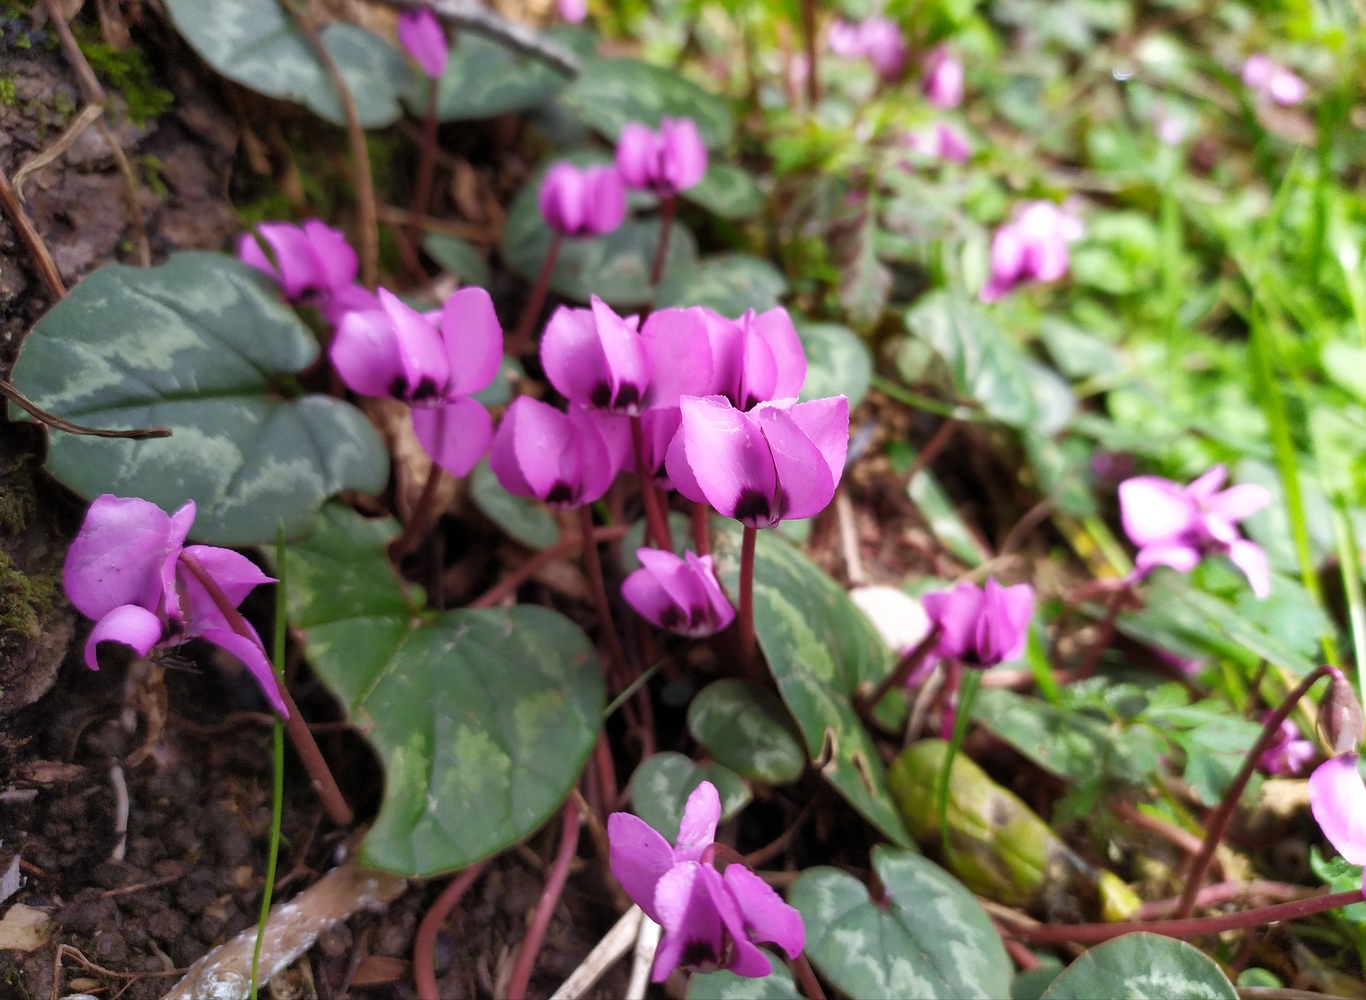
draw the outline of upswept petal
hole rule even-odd
[[[657,885],[661,878],[674,864],[673,850],[665,838],[637,816],[617,811],[609,816],[607,824],[610,845],[609,864],[612,872],[628,895],[656,924],[661,922],[655,907],[655,894]]]
[[[313,248],[322,278],[322,287],[330,293],[351,285],[355,282],[359,267],[357,254],[341,231],[329,226],[317,219],[309,219],[302,223],[302,230]]]
[[[715,832],[721,816],[721,804],[718,790],[710,781],[703,781],[691,792],[685,805],[678,836],[673,851],[675,862],[700,860],[705,849],[715,841]]]
[[[780,398],[775,391],[779,380],[778,364],[771,345],[753,329],[754,315],[752,309],[737,321],[737,325],[743,332],[740,344],[740,356],[737,368],[738,378],[731,400],[738,409],[749,411],[760,403]]]
[[[849,409],[847,396],[825,397],[793,405],[788,411],[797,426],[816,444],[833,479],[837,483],[841,477],[846,462],[849,436]]]
[[[728,627],[735,617],[735,610],[726,597],[716,576],[714,562],[710,555],[699,557],[690,551],[684,553],[685,560],[692,566],[703,582],[711,608],[716,631],[721,631]]]
[[[1227,553],[1231,561],[1245,574],[1256,597],[1263,599],[1270,595],[1271,589],[1268,561],[1264,550],[1256,543],[1243,539],[1239,539],[1230,544]]]
[[[164,557],[160,571],[164,613],[169,617],[180,619],[184,617],[181,601],[181,594],[177,584],[180,553],[197,516],[194,500],[189,500],[171,516]]]
[[[574,507],[594,502],[602,497],[611,486],[620,470],[620,458],[602,428],[595,423],[587,409],[570,405],[566,417],[577,446],[578,492],[576,499],[571,504],[561,504],[560,507]]]
[[[706,323],[706,334],[712,360],[711,379],[707,391],[695,395],[725,395],[736,405],[740,406],[743,401],[741,397],[741,385],[744,374],[746,342],[751,339],[739,322],[725,317],[706,307],[697,307],[701,313]]]
[[[667,470],[667,459],[668,451],[681,425],[681,409],[676,406],[671,408],[646,410],[640,416],[643,434],[643,457],[649,473],[657,485],[666,490],[674,489]],[[634,466],[633,458],[630,464]]]
[[[596,296],[591,296],[591,307],[610,388],[610,399],[603,403],[596,395],[585,402],[592,405],[627,414],[636,414],[642,409],[650,385],[651,365],[639,332]]]
[[[710,865],[704,865],[701,875],[703,885],[711,896],[730,941],[730,949],[723,966],[736,975],[749,978],[762,978],[772,972],[769,960],[754,944],[747,926],[744,913],[730,886],[716,869]],[[762,934],[759,940],[767,940]]]
[[[289,223],[273,223],[268,222],[257,225],[257,231],[273,250],[282,288],[287,298],[292,300],[300,298],[308,291],[326,287],[327,273],[312,243],[302,229]]]
[[[429,78],[438,79],[444,74],[449,54],[449,47],[441,24],[430,8],[422,7],[403,11],[398,18],[397,33],[399,41]]]
[[[557,0],[558,11],[565,20],[574,23],[581,23],[587,16],[587,0]]]
[[[541,336],[540,357],[544,372],[554,388],[569,401],[583,405],[590,405],[595,397],[610,399],[612,386],[603,344],[599,336],[595,319],[591,310],[559,306],[551,316]]]
[[[682,395],[705,395],[722,390],[713,385],[714,359],[707,333],[707,315],[700,307],[662,309],[654,312],[646,319],[639,335],[651,372],[651,385],[648,402],[651,407],[677,407]]]
[[[672,630],[681,623],[686,624],[686,616],[672,596],[662,585],[658,577],[647,568],[639,568],[628,574],[621,584],[621,596],[638,614],[659,628]],[[640,552],[648,551],[642,548]]]
[[[587,195],[585,175],[575,166],[567,162],[560,162],[551,167],[544,177],[538,195],[538,206],[543,217],[549,227],[564,235],[575,235],[584,227]]]
[[[769,527],[782,516],[777,509],[776,484],[773,456],[757,423],[719,396],[698,397],[684,396],[680,402],[682,420],[666,463],[670,477],[679,491],[689,496],[688,489],[694,483],[700,494],[689,499],[704,499],[718,512],[753,527]]]
[[[161,620],[156,614],[137,604],[126,604],[112,609],[99,619],[86,642],[84,649],[85,664],[92,670],[98,670],[97,647],[100,642],[116,642],[132,647],[141,656],[145,657],[151,649],[162,637],[164,629]]]
[[[80,531],[69,547],[63,571],[64,588],[72,604],[87,617],[98,620],[122,605],[135,604],[155,613],[160,606],[164,591],[163,568],[171,549],[172,521],[157,505],[138,498],[121,498],[106,494],[95,499],[88,510]]]
[[[839,476],[831,473],[826,457],[816,443],[803,431],[788,408],[770,404],[762,404],[753,412],[770,453],[775,472],[777,499],[773,512],[776,518],[800,519],[813,516],[825,508],[833,498]],[[847,407],[845,416],[847,428]]]
[[[652,971],[652,981],[661,982],[688,957],[690,968],[706,972],[715,970],[721,964],[725,947],[725,926],[715,898],[708,885],[708,873],[720,879],[712,866],[691,862],[684,862],[671,867],[657,882],[654,899],[655,918],[664,931],[658,944]]]
[[[702,582],[696,575],[693,567],[680,557],[666,550],[643,547],[637,550],[637,556],[642,566],[642,570],[650,576],[672,605],[682,613],[682,620],[663,627],[685,631],[689,620],[692,609],[708,610],[710,604]]]
[[[320,311],[325,320],[334,327],[339,324],[345,315],[354,311],[382,311],[377,297],[374,293],[360,285],[350,285],[334,290],[333,294],[320,303]]]
[[[431,320],[407,305],[386,289],[380,288],[377,293],[382,309],[394,328],[407,385],[403,398],[413,403],[435,404],[445,396],[451,376],[451,361],[442,334]]]
[[[1201,559],[1201,553],[1193,547],[1178,542],[1155,544],[1143,547],[1135,556],[1135,565],[1141,572],[1146,572],[1157,566],[1167,566],[1178,572],[1187,573],[1194,569]]]
[[[1034,594],[1030,584],[1020,584],[1003,588],[994,578],[989,578],[984,588],[982,605],[975,637],[979,664],[985,667],[1016,659],[1023,654],[1027,642],[1029,622],[1033,612]]]
[[[211,628],[200,634],[204,640],[228,652],[240,660],[256,681],[262,692],[278,714],[286,718],[289,714],[279,690],[275,675],[258,637],[254,640],[227,629]]]
[[[659,156],[659,138],[653,131],[641,123],[631,122],[624,125],[619,135],[615,153],[619,173],[625,183],[632,188],[642,189],[650,186]]]
[[[282,281],[280,274],[263,250],[256,235],[251,232],[245,232],[239,238],[237,244],[237,256],[244,263],[264,273],[278,284]]]
[[[1122,522],[1127,535],[1133,543],[1141,548],[1158,543],[1176,539],[1195,527],[1198,513],[1195,501],[1186,490],[1169,480],[1154,476],[1137,476],[1121,482],[1118,487]]]
[[[618,229],[625,219],[627,210],[625,187],[615,165],[594,167],[586,171],[587,202],[583,226],[587,235],[605,235]]]
[[[396,331],[383,309],[350,311],[341,316],[329,350],[329,355],[334,368],[343,381],[353,391],[364,396],[406,398],[408,377]]]
[[[196,560],[216,583],[234,607],[238,606],[256,586],[276,582],[275,578],[269,577],[246,557],[230,549],[211,546],[193,545],[185,548],[184,552]],[[182,570],[178,576],[188,599],[188,607],[182,609],[186,618],[185,631],[186,636],[196,636],[212,628],[229,629],[229,625],[215,602],[196,577],[187,570]]]
[[[804,950],[805,938],[804,923],[800,912],[786,903],[772,887],[742,864],[731,864],[725,870],[723,877],[725,884],[731,891],[743,915],[748,940],[775,944],[794,960]]]
[[[481,391],[489,386],[498,375],[503,355],[503,332],[488,292],[477,285],[458,289],[447,298],[442,309],[440,332],[448,362],[447,396],[467,396]]]
[[[695,122],[690,118],[672,119],[666,118],[661,121],[660,132],[662,143],[662,182],[657,186],[676,192],[688,189],[700,182],[706,174],[708,163],[707,150]]]
[[[1220,463],[1213,466],[1186,486],[1183,490],[1191,497],[1202,503],[1211,499],[1220,489],[1227,478],[1228,473],[1227,468],[1224,464]]]
[[[1207,514],[1220,518],[1229,523],[1238,523],[1269,504],[1272,498],[1269,490],[1259,484],[1245,483],[1235,485],[1210,497],[1204,502],[1203,507]]]
[[[983,591],[971,583],[960,583],[951,590],[928,593],[922,597],[922,605],[930,621],[941,630],[935,649],[939,656],[946,659],[960,659],[972,656],[975,651],[976,628],[984,597]]]
[[[511,493],[548,500],[553,493],[559,503],[573,498],[580,480],[580,451],[573,429],[565,415],[547,404],[528,396],[519,396],[507,409],[493,439],[489,464],[502,485]]]
[[[421,407],[412,409],[413,427],[419,442],[433,462],[453,476],[462,477],[468,474],[488,451],[493,435],[492,417],[483,405],[471,397],[459,397],[438,407]]]
[[[1356,865],[1366,865],[1366,788],[1358,769],[1359,754],[1349,753],[1332,757],[1315,769],[1308,781],[1311,810],[1323,833],[1348,863]]]

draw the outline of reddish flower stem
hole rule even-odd
[[[619,794],[610,744],[605,727],[600,732],[599,737],[594,749],[594,763],[597,774],[597,779],[602,800],[602,821],[605,822],[609,814],[613,811]]]
[[[1240,770],[1226,791],[1217,808],[1207,817],[1201,851],[1192,859],[1186,874],[1186,881],[1176,913],[1177,919],[1189,917],[1208,866],[1241,799],[1242,794],[1262,755],[1274,740],[1282,723],[1313,684],[1330,673],[1331,667],[1321,666],[1309,675],[1286,696],[1281,703],[1265,720],[1261,734],[1244,761]]]
[[[959,691],[963,669],[961,662],[954,660],[948,663],[946,680],[943,695],[943,703],[940,732],[941,738],[946,741],[952,741],[958,707]]]
[[[809,1000],[827,1000],[825,995],[804,952],[801,952],[797,958],[791,960],[790,964]]]
[[[571,795],[565,804],[563,828],[558,852],[552,869],[520,948],[508,983],[506,996],[511,1000],[524,1000],[536,957],[568,876],[570,866],[576,854],[580,831],[580,817],[576,796]]]
[[[648,533],[652,538],[654,547],[661,548],[672,551],[672,543],[669,529],[660,506],[659,498],[655,491],[651,470],[647,468],[644,455],[643,425],[639,414],[630,416],[630,425],[637,472],[641,485],[641,493],[645,508]]]
[[[561,540],[537,553],[515,570],[501,579],[482,595],[466,606],[473,609],[493,607],[509,596],[544,567],[573,553],[581,547],[582,539],[576,535]],[[593,529],[594,544],[619,539],[625,535],[627,530],[624,526],[609,526]]]
[[[1322,895],[1215,917],[1091,924],[1037,924],[1012,926],[1008,932],[1014,939],[1039,944],[1055,944],[1070,942],[1097,944],[1129,933],[1146,932],[1184,939],[1301,918],[1363,901],[1363,891],[1359,888],[1329,895]]]
[[[924,661],[926,657],[935,648],[940,632],[939,626],[935,625],[917,645],[904,652],[895,667],[866,698],[858,698],[861,713],[871,712],[887,693],[894,688],[904,686],[908,678]]]
[[[809,113],[814,115],[820,96],[820,90],[818,72],[818,60],[816,0],[802,0],[802,19],[803,39],[808,66],[806,84],[807,98]]]
[[[487,861],[481,861],[464,869],[456,875],[423,917],[415,939],[413,955],[413,970],[415,987],[419,1000],[441,1000],[435,976],[434,950],[437,936],[447,917],[468,889],[486,867]]]
[[[755,681],[755,640],[753,598],[753,583],[757,533],[757,528],[746,526],[743,530],[739,583],[739,607],[738,611],[742,674],[747,679]]]
[[[354,820],[354,815],[341,792],[313,736],[286,686],[276,678],[277,688],[288,712],[284,726],[331,820],[337,827],[348,827]],[[232,629],[239,635],[253,642],[259,642],[259,638],[218,584],[195,557],[186,552],[181,552],[179,560],[204,588]]]
[[[710,506],[704,502],[698,501],[692,501],[691,513],[692,531],[695,551],[698,556],[705,556],[710,554],[709,528]]]
[[[594,533],[591,508],[586,505],[579,507],[581,522],[581,538],[594,540],[583,545],[583,558],[600,623],[612,662],[610,668],[622,684],[628,683],[630,672],[628,661],[615,626],[605,585],[601,562]]]
[[[508,342],[506,352],[509,357],[520,358],[529,352],[532,330],[544,304],[554,270],[563,237],[558,233],[554,233],[529,297],[521,315],[514,333]]]
[[[414,246],[420,243],[422,226],[428,206],[433,179],[436,154],[438,128],[437,103],[440,81],[432,78],[429,83],[427,112],[424,119],[419,159],[410,211],[410,217],[407,233],[408,242]]]
[[[676,207],[676,195],[671,194],[662,198],[660,204],[660,213],[661,227],[659,243],[657,247],[651,270],[651,284],[656,286],[660,283],[667,257],[667,253]]]
[[[422,492],[407,521],[400,536],[389,545],[389,556],[396,564],[415,549],[423,538],[424,524],[429,518],[431,508],[435,502],[438,490],[444,471],[433,461]]]
[[[1123,603],[1131,588],[1127,581],[1111,594],[1106,606],[1105,616],[1100,623],[1096,639],[1089,648],[1085,659],[1073,676],[1073,681],[1086,679],[1093,676],[1102,654],[1114,637],[1116,618]]]

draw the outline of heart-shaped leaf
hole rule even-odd
[[[217,72],[261,94],[300,103],[333,124],[345,125],[341,104],[327,72],[278,0],[167,0],[166,6],[178,31]],[[353,97],[361,126],[376,129],[393,123],[403,114],[399,98],[411,85],[412,72],[406,59],[388,43],[355,25],[335,21],[318,32]]]
[[[800,320],[795,324],[808,360],[808,375],[801,394],[802,401],[841,394],[847,396],[851,409],[860,403],[870,387],[873,365],[867,345],[854,331],[840,324]]]
[[[555,519],[544,506],[530,499],[509,493],[499,482],[485,459],[476,466],[469,479],[470,497],[483,513],[512,538],[529,548],[542,549],[554,544],[560,536],[559,527]]]
[[[722,819],[730,819],[752,801],[752,793],[741,777],[724,766],[715,762],[698,763],[679,753],[667,751],[655,754],[641,762],[632,776],[630,783],[632,806],[637,815],[672,843],[676,841],[688,796],[704,781],[709,781],[717,788],[722,806]]]
[[[451,47],[446,69],[438,84],[437,110],[440,121],[480,119],[535,107],[549,100],[566,87],[570,81],[566,75],[543,61],[514,51],[504,45],[473,32],[462,32]],[[544,34],[583,59],[591,56],[596,46],[594,34],[580,27],[563,25],[548,29]],[[414,115],[425,116],[430,84],[427,78],[415,74],[404,100]]]
[[[1013,968],[1001,940],[984,911],[969,892],[942,868],[920,855],[879,846],[872,851],[873,867],[885,890],[884,906],[872,901],[866,886],[847,872],[822,866],[804,871],[789,892],[789,902],[801,912],[807,928],[806,954],[841,991],[855,998],[902,997],[949,1000],[1008,997]]]
[[[693,973],[689,978],[686,1000],[805,1000],[784,963],[777,955],[767,949],[761,949],[769,961],[771,970],[768,976],[753,978],[741,977],[725,969],[710,973]]]
[[[911,839],[888,792],[882,759],[851,703],[853,693],[864,681],[874,685],[892,669],[892,656],[874,628],[839,586],[792,546],[770,531],[758,532],[754,584],[755,632],[787,708],[803,733],[808,755],[822,775],[892,842],[910,847]],[[739,560],[742,532],[737,522],[718,518],[713,521],[712,547],[719,578],[732,594],[739,593]]]
[[[712,150],[729,144],[734,123],[727,102],[671,70],[628,57],[587,60],[581,74],[563,95],[563,99],[585,124],[615,142],[626,122],[639,122],[656,129],[662,118],[690,117],[695,121],[705,143]]]
[[[503,610],[459,610],[430,615],[414,609],[387,558],[385,549],[399,528],[392,519],[366,520],[349,508],[329,504],[314,535],[287,548],[289,620],[303,631],[309,660],[385,764],[384,800],[359,855],[360,864],[421,878],[461,868],[493,854],[535,830],[567,797],[600,730],[605,698],[599,663],[586,636],[572,622],[551,610],[525,605]]]
[[[587,304],[592,294],[621,309],[649,304],[656,295],[649,276],[662,230],[659,218],[637,219],[628,217],[616,231],[598,238],[562,240],[550,285],[552,291]],[[522,188],[510,208],[504,230],[502,253],[510,267],[528,281],[535,281],[552,241],[552,233],[542,218],[537,203],[540,173]],[[667,282],[677,273],[691,269],[696,258],[696,241],[686,226],[676,221],[672,227],[662,281]]]
[[[782,274],[768,261],[742,253],[726,253],[697,261],[693,268],[674,270],[661,284],[656,302],[658,308],[670,307],[706,306],[725,316],[738,317],[749,309],[764,311],[777,305],[788,286]]]
[[[753,176],[743,168],[733,164],[713,161],[709,164],[707,172],[701,182],[681,193],[685,199],[725,219],[738,220],[749,218],[755,215],[763,208],[764,202],[763,194]]]
[[[460,238],[445,234],[429,233],[422,238],[422,249],[447,272],[458,277],[461,285],[489,286],[489,266],[483,254],[472,244]]]
[[[693,699],[688,711],[688,727],[694,738],[703,745],[716,761],[745,777],[771,784],[783,784],[797,780],[805,770],[806,754],[796,735],[789,715],[779,699],[768,690],[756,687],[737,679],[722,679],[708,686]]]
[[[1128,1000],[1165,1000],[1174,996],[1194,1000],[1235,1000],[1238,993],[1216,963],[1197,948],[1177,939],[1149,933],[1133,933],[1104,943],[1086,952],[1059,975],[1044,993],[1042,1000],[1101,1000],[1113,997]]]
[[[170,511],[192,498],[198,507],[193,537],[218,544],[243,545],[272,540],[281,521],[290,538],[309,532],[321,503],[344,488],[378,493],[388,478],[387,454],[369,422],[351,405],[319,394],[285,399],[275,385],[314,362],[319,348],[311,333],[259,272],[226,255],[194,252],[174,255],[163,265],[144,269],[110,264],[83,280],[31,330],[14,371],[13,384],[41,407],[74,421],[102,428],[170,426],[172,437],[140,441],[104,439],[53,432],[47,467],[62,481],[87,498],[103,493],[142,497]]]

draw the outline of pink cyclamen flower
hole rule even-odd
[[[1308,781],[1311,810],[1323,833],[1349,864],[1366,865],[1366,788],[1358,768],[1359,755],[1353,751],[1336,755],[1315,769]]]
[[[1267,774],[1285,776],[1298,776],[1317,755],[1317,748],[1313,742],[1301,738],[1298,726],[1291,719],[1284,719],[1281,724],[1274,740],[1266,749],[1259,760],[1258,767]],[[1273,712],[1267,711],[1263,717],[1263,721]]]
[[[926,594],[922,599],[923,607],[932,624],[940,629],[936,650],[940,658],[957,660],[970,667],[987,668],[1022,656],[1027,640],[1029,622],[1033,612],[1034,594],[1029,583],[1003,587],[993,578],[989,578],[984,589],[970,583],[960,583],[951,590]]]
[[[561,17],[572,23],[580,23],[587,17],[587,0],[557,0],[558,11]]]
[[[426,7],[408,9],[399,15],[397,29],[398,39],[404,48],[429,78],[438,79],[444,74],[449,56],[449,47],[443,27],[433,11]]]
[[[735,408],[726,397],[714,396],[684,396],[680,401],[682,420],[666,458],[667,471],[676,489],[687,498],[709,504],[718,512],[752,528],[767,528],[782,520],[808,518],[823,510],[832,499],[843,470],[848,444],[848,399],[842,395],[798,403],[791,400],[758,404],[748,413]]]
[[[555,165],[546,174],[539,191],[538,204],[542,215],[548,226],[564,237],[600,236],[615,231],[624,220],[627,208],[625,189],[619,173],[614,166],[595,166],[582,169],[570,163],[564,162]]]
[[[762,402],[798,396],[807,376],[807,361],[803,346],[787,311],[779,306],[756,315],[751,309],[735,321],[702,307],[660,310],[648,317],[641,334],[653,370],[652,406],[677,406],[682,395],[722,395],[738,408],[747,410]]]
[[[195,505],[191,500],[172,516],[146,500],[104,494],[92,502],[81,529],[68,550],[63,575],[64,588],[73,606],[97,622],[83,650],[87,667],[98,670],[97,648],[101,642],[115,642],[131,647],[143,657],[156,645],[202,638],[242,660],[278,713],[288,715],[258,635],[243,637],[233,630],[203,586],[181,563],[182,551],[197,560],[236,606],[259,584],[275,582],[241,554],[222,548],[184,544],[195,517]]]
[[[555,389],[571,402],[617,414],[634,415],[644,408],[651,381],[651,368],[642,338],[637,331],[639,317],[622,318],[596,296],[592,296],[590,309],[558,308],[549,321],[541,337],[540,354],[545,374]]]
[[[681,424],[681,409],[677,406],[645,409],[639,415],[642,431],[642,455],[645,473],[662,489],[668,491],[674,488],[668,474],[666,462],[668,450]],[[620,455],[620,467],[622,471],[641,473],[632,445],[630,423],[627,417],[590,408],[589,413]]]
[[[681,558],[671,552],[653,548],[639,548],[636,555],[643,566],[628,575],[622,584],[622,596],[641,616],[663,629],[693,638],[703,638],[725,629],[735,617],[735,611],[725,597],[716,578],[712,558],[688,552]]]
[[[608,819],[611,870],[633,901],[663,929],[652,971],[652,981],[661,982],[679,965],[703,973],[725,968],[739,976],[754,978],[766,976],[772,969],[756,943],[774,943],[793,959],[804,949],[805,933],[801,915],[741,862],[731,863],[721,873],[713,863],[715,830],[722,810],[716,786],[704,781],[689,795],[675,846],[635,815],[614,812]]]
[[[1260,546],[1240,536],[1236,524],[1271,502],[1268,490],[1256,484],[1240,484],[1219,492],[1227,477],[1227,469],[1220,463],[1186,486],[1155,476],[1139,476],[1124,481],[1118,486],[1122,523],[1131,541],[1140,549],[1134,563],[1141,574],[1161,564],[1183,573],[1190,572],[1205,554],[1222,553],[1244,572],[1256,596],[1265,598],[1270,592],[1270,578],[1266,555]]]
[[[502,332],[487,291],[478,287],[467,287],[450,294],[439,314],[422,315],[382,288],[378,293],[379,309],[348,312],[342,319],[330,349],[331,362],[344,382],[356,393],[372,396],[392,396],[413,406],[414,431],[426,451],[439,466],[457,476],[466,475],[486,452],[492,435],[492,421],[486,409],[470,396],[494,382],[502,359]]]
[[[291,302],[318,306],[329,321],[335,324],[346,311],[374,307],[374,298],[366,289],[355,284],[358,268],[358,256],[341,232],[316,219],[310,219],[299,225],[276,222],[260,223],[255,233],[244,233],[239,239],[237,248],[239,259],[274,279]],[[270,248],[274,256],[273,263],[258,241],[257,234]]]
[[[836,22],[830,27],[829,46],[832,53],[843,58],[868,59],[880,76],[890,80],[900,76],[907,58],[907,50],[904,38],[896,22],[886,17],[874,16],[855,24],[842,20]]]
[[[1015,218],[999,227],[993,239],[991,251],[991,275],[978,296],[984,302],[991,302],[1000,298],[1021,282],[1031,281],[1047,282],[1057,280],[1066,274],[1069,262],[1069,244],[1080,238],[1083,232],[1081,222],[1075,216],[1049,201],[1035,201],[1024,207]]]
[[[621,465],[621,450],[584,408],[571,404],[567,413],[527,396],[520,396],[509,406],[493,438],[489,465],[504,488],[515,495],[538,498],[557,509],[575,509],[603,497],[614,480]]]
[[[951,125],[944,123],[937,123],[908,133],[905,142],[906,146],[916,153],[930,159],[957,162],[965,162],[971,157],[971,145],[968,138]]]
[[[1262,97],[1282,106],[1292,106],[1303,102],[1309,93],[1303,79],[1288,69],[1276,63],[1264,54],[1258,53],[1249,56],[1243,64],[1241,76],[1244,84]]]
[[[957,108],[962,102],[964,97],[964,65],[944,47],[939,45],[927,58],[923,86],[926,97],[935,106],[945,109]]]
[[[650,190],[661,197],[670,197],[699,183],[707,173],[708,153],[697,126],[691,118],[663,118],[657,132],[637,122],[627,123],[622,129],[616,149],[616,162],[622,179],[629,187]]]

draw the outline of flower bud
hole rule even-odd
[[[1355,753],[1363,740],[1363,716],[1362,709],[1351,684],[1341,672],[1334,670],[1328,691],[1320,701],[1317,718],[1317,727],[1321,738],[1331,754]]]

